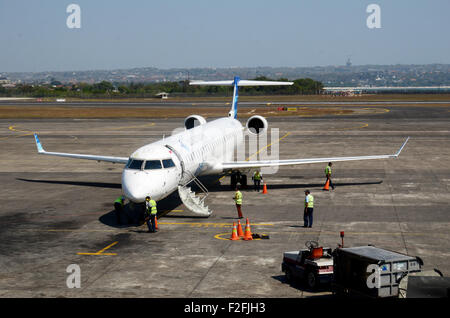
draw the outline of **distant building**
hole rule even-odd
[[[162,93],[159,93],[155,95],[157,98],[166,99],[168,98],[169,93],[164,92],[160,92]]]
[[[9,80],[5,77],[0,77],[0,85],[9,84],[10,84],[10,80]]]
[[[350,58],[350,56],[347,60],[346,65],[347,67],[351,67],[352,65]]]

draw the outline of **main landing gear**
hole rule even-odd
[[[240,183],[240,184],[242,188],[246,188],[247,186],[247,175],[243,174],[242,175],[239,171],[237,172],[233,172],[231,175],[231,180],[230,185],[232,190],[234,190],[237,184]]]

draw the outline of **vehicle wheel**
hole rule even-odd
[[[315,274],[312,272],[308,272],[307,275],[306,279],[307,285],[310,289],[315,289],[317,288],[318,280],[316,274]]]
[[[285,273],[286,282],[290,284],[294,283],[293,282],[293,275],[291,270],[289,269],[287,269]]]

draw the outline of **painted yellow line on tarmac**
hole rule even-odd
[[[175,213],[184,212],[184,210],[163,210],[162,213],[166,213],[175,212]]]
[[[118,255],[115,253],[104,253],[104,251],[105,251],[118,243],[118,241],[117,241],[107,246],[101,250],[95,253],[77,253],[77,255],[102,255],[111,256]]]
[[[165,225],[188,225],[192,227],[216,227],[214,228],[221,227],[233,227],[233,225],[229,223],[212,223],[192,222],[158,222],[158,224]],[[275,224],[265,223],[253,223],[252,226],[272,226]]]
[[[31,231],[35,231],[54,232],[116,232],[116,230],[105,230],[107,229],[102,230],[98,230],[82,229],[28,229]]]
[[[248,157],[245,161],[249,161],[249,159],[256,155],[257,155],[264,150],[269,148],[270,147],[271,147],[274,142],[273,142],[268,145],[262,148],[252,155]],[[289,132],[287,133],[283,136],[276,141],[279,141],[283,140],[283,139],[291,134],[291,132]]]
[[[230,233],[222,233],[215,235],[214,238],[221,240],[229,241],[231,239],[227,238],[222,237],[226,235],[230,236]],[[257,240],[261,240],[261,238],[254,238],[253,241]],[[241,239],[238,241],[247,241],[242,239]]]
[[[18,132],[23,134],[10,136],[5,137],[1,137],[0,140],[2,140],[12,138],[16,138],[26,136],[33,135],[34,133],[30,131],[20,130],[16,128],[18,126],[12,125],[8,127],[9,130],[13,132]]]
[[[331,129],[334,130],[347,130],[360,129],[368,127],[369,125],[368,123],[364,123],[363,125],[356,127],[341,128]]]

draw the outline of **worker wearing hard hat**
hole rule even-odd
[[[147,196],[145,200],[145,214],[146,212],[145,218],[148,228],[148,232],[152,233],[156,232],[156,223],[157,209],[157,205],[155,200],[152,200],[150,196]]]
[[[116,218],[117,224],[121,225],[121,217],[123,210],[125,199],[125,197],[124,196],[120,196],[114,201],[114,205]]]
[[[309,190],[306,190],[305,193],[304,213],[304,225],[305,229],[307,227],[311,228],[313,223],[313,215],[314,201],[314,197],[311,195]]]
[[[254,190],[259,192],[260,191],[260,187],[262,179],[262,175],[259,170],[256,170],[253,175],[252,178],[254,182]]]
[[[235,202],[238,214],[239,219],[243,218],[242,211],[241,212],[242,199],[243,197],[241,192],[240,192],[238,187],[236,187],[235,190],[236,190],[235,195],[233,198]]]

